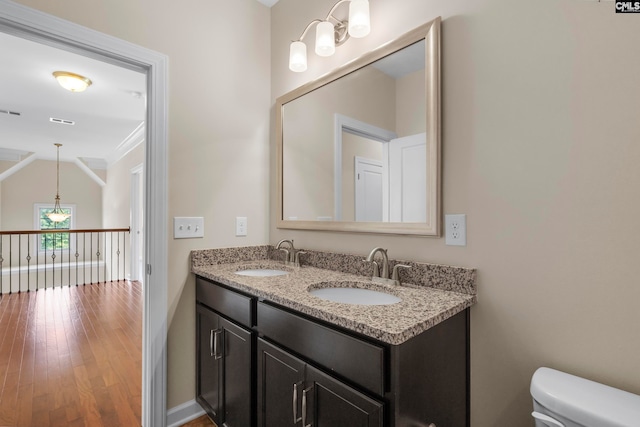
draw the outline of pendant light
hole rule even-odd
[[[59,143],[54,144],[57,148],[57,187],[55,201],[54,210],[46,215],[51,221],[56,222],[61,222],[66,220],[71,215],[64,213],[60,205],[59,186],[59,148],[63,145]]]

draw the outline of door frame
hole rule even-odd
[[[382,142],[387,143],[392,139],[397,138],[397,134],[392,131],[377,127],[342,114],[334,113],[334,220],[338,221],[342,221],[342,184],[343,180],[342,173],[342,152],[343,140],[342,135],[343,131],[370,139]],[[386,147],[383,147],[383,156],[386,151]]]
[[[144,267],[140,266],[139,259],[141,253],[144,249],[144,243],[140,241],[139,233],[144,233],[144,224],[140,224],[140,215],[144,213],[144,189],[140,190],[141,184],[144,185],[144,163],[134,166],[130,171],[130,225],[131,229],[130,233],[131,249],[130,279],[140,281],[144,286]],[[144,253],[142,253],[143,263],[144,265]],[[144,239],[144,234],[141,235]]]
[[[142,382],[142,425],[146,427],[166,427],[166,352],[167,330],[167,179],[168,102],[168,60],[167,56],[82,26],[7,0],[0,0],[0,31],[40,43],[59,48],[120,66],[147,73],[147,106],[145,148],[145,199],[144,204],[146,233],[145,238],[145,274],[143,322]]]

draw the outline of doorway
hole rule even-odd
[[[144,223],[147,231],[144,236],[144,258],[145,272],[143,329],[142,384],[142,425],[146,427],[166,427],[166,354],[167,322],[167,212],[167,71],[168,60],[166,56],[81,26],[6,0],[0,0],[0,31],[9,34],[145,73],[147,77],[147,105],[145,147]]]
[[[351,221],[355,220],[354,208],[348,206],[344,199],[355,200],[354,194],[350,194],[345,185],[345,177],[349,172],[344,169],[346,164],[351,171],[356,169],[351,160],[344,159],[345,155],[344,151],[346,139],[351,136],[370,141],[374,145],[380,146],[381,154],[377,159],[382,161],[382,165],[387,163],[388,152],[387,143],[398,136],[394,131],[386,130],[344,115],[336,113],[334,117],[334,218],[339,221]],[[382,197],[382,221],[388,221],[388,180],[386,168],[382,167],[381,183]],[[374,152],[379,148],[373,148]],[[367,155],[363,157],[371,157]]]

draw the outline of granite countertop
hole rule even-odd
[[[292,267],[275,260],[263,259],[228,263],[192,265],[192,273],[201,276],[314,317],[393,345],[400,344],[460,312],[476,303],[476,295],[408,284],[397,286],[374,283],[369,278],[359,275],[308,266]],[[321,299],[308,293],[309,288],[326,287],[328,282],[345,281],[350,282],[350,286],[382,291],[393,294],[401,298],[401,302],[389,305],[360,305],[337,303]],[[244,269],[276,269],[289,271],[287,275],[268,277],[252,277],[235,274],[236,271]]]

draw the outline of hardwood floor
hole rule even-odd
[[[180,426],[183,427],[217,427],[215,423],[214,423],[209,419],[207,415],[205,415]]]
[[[137,282],[116,282],[42,290],[6,295],[0,301],[0,427],[47,427],[68,426],[105,427],[140,426],[141,410],[142,286]]]

